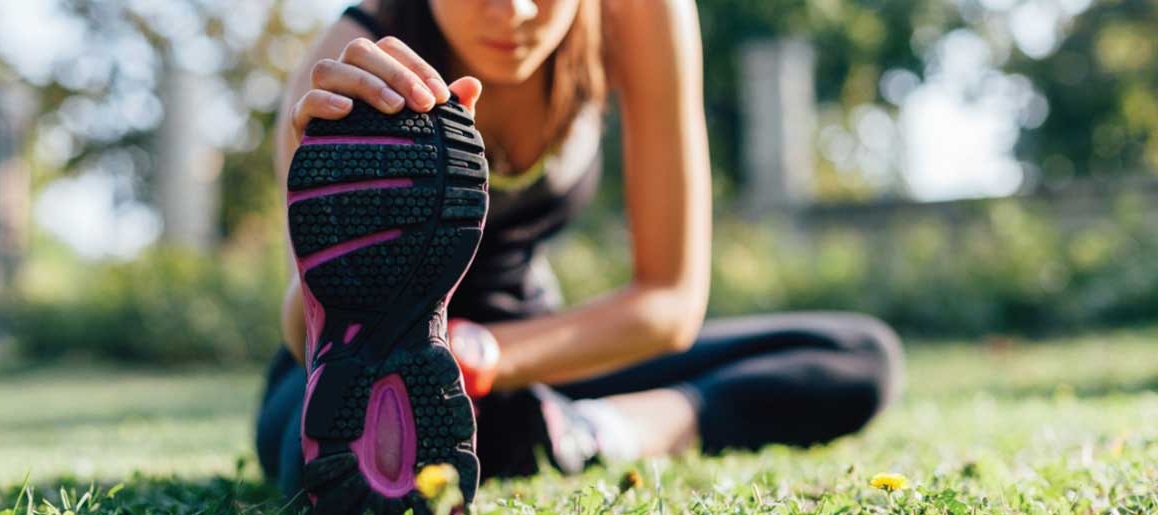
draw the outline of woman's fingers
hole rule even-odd
[[[429,89],[434,96],[437,103],[443,103],[449,100],[450,92],[445,81],[435,69],[397,37],[389,36],[377,42],[377,46],[415,73]]]
[[[405,105],[406,101],[403,97],[380,78],[359,67],[330,59],[324,59],[317,62],[312,71],[311,78],[313,87],[360,99],[374,106],[381,111],[390,114],[398,113]]]
[[[299,139],[310,118],[339,119],[349,113],[354,98],[367,102],[383,112],[393,114],[408,106],[415,111],[424,112],[433,108],[435,104],[448,101],[453,91],[467,109],[473,111],[481,90],[481,84],[475,78],[463,78],[448,86],[436,70],[403,42],[395,37],[387,37],[376,43],[364,38],[359,38],[347,44],[338,60],[324,59],[317,62],[311,71],[312,90],[302,97],[294,107],[292,115],[294,129]]]
[[[436,104],[436,98],[429,88],[419,76],[381,48],[364,38],[359,38],[347,45],[340,58],[341,62],[350,64],[369,72],[382,80],[395,91],[402,95],[411,109],[421,112],[429,111]]]
[[[292,125],[295,132],[295,141],[300,140],[309,121],[313,118],[319,118],[331,120],[341,119],[349,113],[352,108],[353,103],[351,99],[335,93],[319,89],[309,90],[294,106],[291,115]]]
[[[448,87],[458,98],[460,103],[473,114],[475,113],[475,107],[482,92],[482,85],[480,81],[474,77],[466,76],[455,81]]]

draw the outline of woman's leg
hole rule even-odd
[[[300,423],[306,380],[304,369],[293,359],[288,350],[282,348],[276,353],[268,374],[265,393],[259,411],[256,434],[258,457],[266,477],[275,480],[285,494],[292,497],[301,489],[302,456],[300,441]]]
[[[885,324],[868,316],[842,313],[799,313],[714,320],[707,322],[697,342],[687,352],[663,357],[589,381],[560,386],[559,391],[574,399],[603,399],[623,415],[639,436],[641,454],[650,455],[679,451],[698,436],[708,452],[730,447],[753,448],[769,443],[805,444],[828,440],[859,429],[898,392],[901,374],[900,340]],[[541,400],[524,391],[491,395],[478,402],[478,449],[484,477],[529,474],[535,471],[533,447],[545,441]],[[292,373],[270,383],[270,391],[262,407],[258,433],[259,454],[268,477],[274,477],[291,496],[300,486],[300,452],[297,435],[305,377],[295,362]]]
[[[671,388],[658,388],[644,391],[607,396],[600,399],[613,407],[614,413],[608,417],[621,416],[624,423],[618,425],[614,419],[608,422],[615,425],[621,440],[627,439],[631,449],[638,457],[654,457],[684,452],[694,444],[699,434],[696,407],[684,392]],[[578,403],[588,403],[593,401],[583,400]],[[598,417],[599,410],[593,412]]]
[[[698,433],[707,452],[730,448],[755,448],[773,442],[803,445],[825,441],[860,429],[897,394],[901,380],[901,355],[899,339],[885,324],[871,317],[842,313],[803,313],[758,316],[708,321],[695,345],[688,352],[663,357],[590,381],[558,387],[561,392],[573,398],[605,398],[636,425],[637,434],[661,436],[643,447],[644,451],[677,450],[688,432]],[[679,414],[684,408],[694,411],[694,425],[685,418],[655,417],[668,410]],[[681,392],[684,404],[676,397],[672,392]]]

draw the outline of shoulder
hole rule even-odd
[[[651,18],[661,18],[667,15],[675,15],[684,14],[696,11],[696,4],[694,0],[601,0],[601,4],[605,14],[616,16],[631,16]]]
[[[363,0],[358,3],[358,7],[363,10],[369,13],[374,13],[378,12],[381,6],[381,0]]]
[[[700,37],[698,12],[695,0],[601,0],[605,53],[605,59],[613,82],[618,88],[629,75],[644,75],[666,64],[681,68],[688,65],[694,65],[700,58]]]
[[[629,37],[690,36],[689,31],[697,31],[698,19],[697,7],[694,0],[601,0],[606,36],[612,40]]]

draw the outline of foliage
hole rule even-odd
[[[806,2],[755,0],[713,0],[699,3],[704,48],[705,104],[708,114],[714,170],[727,175],[732,182],[739,181],[742,168],[742,114],[745,107],[739,101],[740,72],[738,54],[742,46],[755,40],[791,37],[809,40],[816,49],[816,95],[820,102],[838,105],[846,113],[862,103],[884,103],[877,86],[882,73],[892,68],[920,70],[923,52],[935,37],[963,24],[952,3],[911,0],[857,0]]]
[[[1158,3],[1128,0],[1097,2],[1068,28],[1069,35],[1056,52],[1038,61],[1019,55],[1011,60],[1009,68],[1029,76],[1048,98],[1050,115],[1040,129],[1028,133],[1020,143],[1020,153],[1041,167],[1046,185],[1063,184],[1075,176],[1089,175],[1103,177],[1134,173],[1158,173],[1158,46],[1152,36],[1158,23]]]
[[[260,235],[241,237],[214,257],[174,248],[157,248],[133,262],[82,265],[64,257],[30,259],[19,275],[16,296],[0,306],[0,314],[24,356],[37,359],[50,359],[73,355],[162,364],[199,361],[226,363],[267,358],[280,341],[279,301],[285,278],[280,241]]]
[[[1152,358],[1155,329],[1138,332],[1119,332],[1061,341],[1015,342],[979,349],[975,344],[926,346],[910,350],[908,395],[862,433],[807,450],[772,445],[756,453],[732,452],[716,458],[693,453],[673,460],[649,460],[592,469],[574,478],[548,473],[532,478],[483,484],[478,497],[478,513],[861,514],[1021,514],[1152,513],[1157,511],[1158,431],[1138,422],[1158,418],[1158,401],[1154,394],[1158,365]],[[297,514],[281,495],[261,482],[255,462],[247,456],[258,372],[166,374],[124,370],[88,371],[72,367],[22,375],[0,374],[0,430],[18,440],[0,443],[0,510],[12,507],[21,515],[26,504],[16,504],[27,467],[34,467],[31,483],[39,513],[61,514],[65,495],[76,513],[204,513]],[[910,486],[890,495],[872,488],[869,481],[882,471],[904,474]],[[113,497],[94,495],[100,509],[74,509],[94,478],[102,491],[124,484]],[[21,446],[17,441],[46,429],[58,435],[19,455],[2,454]],[[79,458],[97,456],[103,474],[66,477]],[[92,399],[71,425],[59,422],[77,407],[76,398]],[[16,398],[48,388],[54,393],[33,405]],[[135,465],[151,472],[137,475],[123,471]]]
[[[34,190],[64,174],[99,170],[129,179],[131,190],[119,193],[116,203],[142,200],[155,205],[152,189],[161,163],[157,133],[170,105],[167,96],[172,80],[196,79],[197,109],[187,122],[185,138],[201,140],[226,152],[220,178],[223,194],[219,216],[222,235],[232,235],[246,217],[277,206],[272,161],[274,113],[279,104],[281,88],[320,20],[309,5],[288,6],[279,0],[261,0],[242,4],[188,0],[157,3],[121,1],[67,0],[47,3],[43,9],[58,23],[49,27],[59,33],[61,24],[70,28],[69,36],[102,44],[76,46],[67,42],[44,48],[43,66],[28,66],[23,55],[0,52],[0,78],[19,81],[35,91],[33,120],[24,155],[37,167]]]
[[[853,310],[877,315],[908,335],[980,335],[1006,332],[1030,334],[1071,330],[1085,327],[1137,323],[1158,318],[1158,227],[1148,223],[1144,199],[1125,195],[1104,216],[1087,220],[1077,228],[1055,219],[1049,206],[1020,200],[978,202],[965,221],[952,224],[929,209],[926,216],[904,216],[883,227],[858,229],[851,213],[843,223],[797,229],[783,224],[756,224],[727,216],[717,223],[713,244],[712,289],[709,307],[710,317],[796,310]],[[588,219],[585,231],[554,246],[553,262],[569,299],[575,303],[624,282],[631,272],[624,228],[615,220]]]
[[[943,218],[907,216],[875,229],[836,224],[797,230],[785,224],[756,224],[726,215],[716,223],[709,317],[802,310],[852,310],[877,315],[908,336],[972,336],[998,334],[1054,334],[1075,329],[1145,323],[1158,315],[1158,227],[1149,224],[1143,198],[1125,195],[1103,217],[1090,219],[1075,228],[1055,219],[1048,207],[1017,199],[976,203],[966,221],[950,223]],[[17,296],[0,305],[0,316],[25,357],[47,359],[72,354],[145,362],[264,360],[280,340],[278,303],[285,279],[280,236],[263,220],[256,220],[217,258],[176,250],[156,250],[136,262],[83,266],[62,257],[34,256],[19,274]],[[630,279],[630,254],[625,227],[614,217],[589,216],[551,246],[550,256],[569,302],[577,303],[623,285]]]
[[[260,26],[239,39],[233,24],[240,23],[227,3],[185,1],[157,4],[79,0],[61,4],[93,35],[147,45],[145,72],[95,44],[85,58],[111,59],[107,74],[78,79],[63,65],[36,84],[40,98],[37,134],[66,131],[74,144],[64,168],[81,169],[105,153],[129,150],[145,185],[152,173],[149,143],[155,125],[139,126],[121,104],[142,95],[157,109],[162,63],[206,68],[224,87],[222,101],[239,114],[246,137],[231,138],[222,176],[221,231],[234,248],[256,237],[267,252],[225,252],[223,259],[161,249],[134,263],[90,265],[45,255],[53,251],[35,248],[26,260],[23,291],[1,301],[0,317],[26,353],[44,357],[76,352],[138,360],[222,360],[261,355],[278,341],[276,320],[280,264],[281,244],[275,242],[277,194],[271,162],[273,113],[278,90],[314,25],[287,26],[306,17],[286,16],[298,3],[277,1],[248,5]],[[771,222],[753,226],[725,214],[716,229],[711,314],[727,315],[800,309],[850,309],[876,314],[910,334],[980,334],[988,332],[1032,332],[1143,320],[1158,315],[1158,267],[1151,258],[1157,233],[1130,212],[1076,231],[1045,221],[1049,217],[1010,201],[981,208],[978,221],[962,228],[935,220],[905,220],[873,232],[830,226],[807,232]],[[842,112],[883,101],[879,79],[889,70],[922,71],[934,43],[949,31],[968,27],[998,46],[1007,13],[989,10],[976,2],[714,0],[699,2],[705,52],[705,99],[711,126],[716,204],[727,206],[735,196],[740,166],[737,52],[748,40],[792,35],[810,39],[817,48],[817,93],[821,102]],[[1041,168],[1047,185],[1065,183],[1071,175],[1128,173],[1156,155],[1154,48],[1143,35],[1154,22],[1153,2],[1098,2],[1064,28],[1059,51],[1042,57],[1028,58],[1005,42],[1004,70],[1024,74],[1051,101],[1050,117],[1022,141],[1021,156]],[[622,228],[617,119],[609,121],[608,176],[594,220],[555,246],[554,262],[573,303],[623,283],[629,276],[627,244]],[[77,113],[116,114],[117,130],[75,118]],[[52,179],[51,166],[35,163],[38,184]],[[858,184],[840,183],[841,194],[863,195]],[[181,13],[195,15],[189,26],[171,23]],[[189,47],[219,50],[184,54]],[[821,163],[821,183],[831,170]],[[196,35],[196,45],[177,45]]]
[[[907,70],[923,81],[936,71],[936,43],[955,30],[967,31],[985,42],[993,65],[1016,80],[1027,79],[1048,103],[1045,123],[1024,125],[1016,156],[1041,175],[1031,175],[1031,185],[1059,186],[1081,176],[1118,176],[1151,172],[1158,168],[1158,48],[1150,36],[1158,25],[1158,9],[1153,2],[1120,0],[1086,3],[1078,2],[991,2],[968,0],[958,2],[857,0],[802,2],[755,0],[714,0],[699,2],[705,50],[705,100],[709,114],[714,167],[737,181],[741,164],[741,112],[737,50],[754,39],[793,37],[809,39],[817,50],[816,91],[820,103],[839,106],[840,118],[848,118],[860,106],[872,103],[891,110],[882,91],[882,79],[888,71]],[[1057,41],[1054,46],[1029,56],[1020,45],[1015,28],[1031,22]],[[846,176],[828,177],[832,163],[820,162],[821,186],[835,181],[842,184],[828,194],[857,196],[857,181]],[[975,96],[997,85],[998,81],[977,86],[961,85]]]
[[[739,50],[752,40],[789,37],[809,39],[817,49],[816,91],[827,121],[850,126],[857,110],[869,105],[894,111],[882,92],[882,78],[890,71],[909,71],[918,82],[936,68],[936,43],[960,28],[984,40],[999,71],[1018,74],[1046,97],[1049,115],[1042,126],[1026,126],[1017,157],[1043,173],[1030,179],[1061,185],[1074,176],[1132,174],[1158,166],[1158,85],[1154,71],[1158,50],[1147,36],[1158,22],[1158,11],[1150,1],[1100,1],[1070,18],[1039,20],[1041,30],[1057,32],[1058,48],[1030,57],[1013,45],[1015,17],[1034,2],[944,2],[909,0],[830,0],[811,2],[752,0],[711,0],[698,2],[704,45],[705,102],[709,120],[713,165],[725,190],[734,189],[742,169]],[[90,40],[105,39],[118,44],[89,48],[75,60],[92,66],[55,65],[55,72],[43,77],[14,76],[37,87],[39,95],[37,137],[71,141],[64,168],[75,169],[96,163],[101,154],[120,149],[147,150],[159,116],[163,70],[167,67],[185,68],[214,77],[211,82],[224,88],[206,112],[229,112],[229,129],[214,123],[209,139],[231,153],[223,175],[228,202],[223,202],[223,232],[230,233],[239,217],[235,211],[268,208],[263,192],[269,191],[272,114],[280,88],[316,27],[304,4],[274,0],[251,3],[240,16],[227,3],[186,1],[157,4],[76,0],[63,3],[63,11],[75,16]],[[892,183],[893,191],[873,192],[857,174],[835,174],[833,163],[820,160],[818,181],[825,196],[861,197],[871,193],[899,193],[904,185]],[[144,57],[135,61],[108,54],[128,43]],[[145,159],[132,172],[146,185],[155,171]],[[147,107],[148,117],[130,108],[128,98]],[[1081,2],[1062,2],[1047,9],[1072,9]],[[609,158],[619,157],[618,141],[610,140]],[[0,58],[0,70],[21,71]]]

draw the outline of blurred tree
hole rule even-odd
[[[1048,186],[1064,184],[1075,176],[1117,176],[1158,172],[1158,28],[1158,3],[1147,0],[962,0],[955,2],[928,0],[822,0],[808,3],[783,0],[702,0],[699,5],[704,30],[706,93],[714,161],[717,170],[733,175],[739,168],[739,138],[737,47],[751,38],[806,37],[817,47],[817,100],[832,104],[838,123],[850,124],[850,116],[859,105],[876,104],[892,110],[883,85],[889,71],[909,71],[917,82],[937,69],[937,44],[947,34],[961,28],[976,34],[988,44],[995,65],[1013,81],[981,81],[977,88],[1015,84],[1024,75],[1034,89],[1025,91],[1015,114],[1022,131],[1016,157],[1044,173],[1030,179]],[[820,161],[820,196],[859,196],[870,192],[862,177],[836,174],[832,161]],[[904,190],[899,182],[886,187],[885,194]]]
[[[843,114],[859,105],[883,101],[877,85],[884,70],[897,68],[918,70],[923,62],[921,56],[939,35],[963,23],[955,8],[947,2],[920,0],[823,0],[812,2],[781,0],[704,0],[699,3],[705,50],[705,90],[714,167],[735,181],[741,164],[740,134],[742,105],[738,104],[738,49],[745,42],[756,38],[800,37],[812,41],[816,49],[817,66],[816,79],[817,98],[822,104],[837,105]],[[820,162],[819,197],[865,195],[868,185],[854,179],[838,177],[832,163]]]
[[[1007,68],[1025,74],[1041,89],[1048,101],[1049,115],[1038,130],[1028,131],[1020,142],[1020,155],[1041,167],[1045,184],[1061,184],[1076,176],[1120,176],[1126,174],[1158,174],[1158,37],[1158,2],[1143,0],[1109,0],[1095,3],[1067,27],[1068,34],[1055,51],[1040,60],[1018,53]]]
[[[161,96],[166,68],[200,78],[202,94],[193,117],[181,128],[225,151],[219,231],[228,236],[249,215],[268,213],[277,200],[269,160],[271,149],[266,133],[271,127],[285,75],[296,62],[311,34],[327,14],[300,1],[258,0],[237,3],[214,0],[178,0],[167,2],[145,2],[129,0],[57,0],[0,6],[0,32],[10,29],[0,40],[0,66],[36,89],[40,102],[32,135],[31,160],[37,165],[36,184],[43,185],[63,173],[101,172],[116,176],[131,186],[117,193],[117,202],[150,201],[161,160],[154,135],[166,113]],[[44,22],[35,30],[19,25]]]
[[[26,249],[28,238],[28,213],[30,201],[29,168],[21,153],[25,143],[23,136],[32,114],[31,94],[26,87],[8,82],[0,81],[0,297],[2,297],[11,275],[21,260]]]
[[[705,96],[718,189],[730,196],[741,170],[738,48],[750,39],[792,36],[811,40],[817,55],[816,87],[822,125],[841,126],[856,140],[856,118],[865,113],[897,114],[899,102],[883,87],[891,81],[910,90],[929,78],[940,42],[954,30],[966,29],[990,44],[1000,71],[1024,76],[1049,104],[1027,113],[1049,113],[1043,119],[1025,123],[1017,157],[1041,169],[1047,186],[1081,175],[1119,175],[1158,168],[1158,75],[1154,71],[1158,3],[1148,0],[1106,0],[1091,5],[1081,0],[703,0],[699,2],[705,52]],[[319,2],[292,0],[176,0],[165,2],[130,0],[53,0],[0,4],[0,67],[39,89],[40,111],[32,136],[36,171],[34,188],[52,179],[51,169],[81,171],[120,162],[132,195],[147,201],[157,164],[151,136],[165,113],[158,92],[164,62],[207,77],[211,94],[195,127],[226,153],[222,182],[221,232],[228,236],[253,213],[271,214],[277,191],[272,182],[269,132],[286,73],[296,64],[312,31],[333,14]],[[907,186],[894,158],[876,178],[822,155],[818,162],[818,196],[850,198],[904,194]],[[1053,46],[1026,46],[1015,29],[1033,20],[1056,35]],[[37,11],[44,26],[20,27],[11,12]],[[30,50],[47,39],[56,39],[56,48]],[[620,155],[612,137],[607,159]]]

